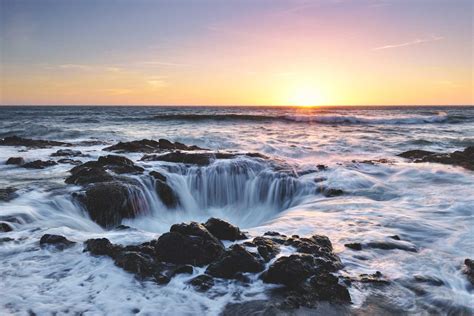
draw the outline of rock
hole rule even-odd
[[[0,222],[0,232],[9,232],[13,230],[13,229],[8,223]]]
[[[76,196],[86,209],[91,219],[103,227],[108,228],[119,225],[124,218],[133,218],[142,212],[140,199],[142,195],[140,188],[135,185],[116,181],[112,182],[98,183],[93,186],[88,187],[84,193]]]
[[[362,244],[360,243],[348,243],[343,245],[346,247],[354,250],[360,251],[361,249],[362,251]]]
[[[371,283],[373,284],[386,285],[391,283],[388,280],[384,279],[382,273],[379,271],[377,271],[373,274],[361,274],[359,279],[358,282],[365,283]]]
[[[155,180],[155,190],[157,194],[165,206],[169,208],[173,208],[179,205],[179,198],[177,194],[173,191],[171,187],[167,182],[167,177],[156,171],[152,171],[150,174]]]
[[[90,239],[85,241],[85,246],[84,251],[86,252],[90,252],[91,254],[100,256],[107,255],[105,256],[115,257],[119,250],[119,247],[116,246],[111,243],[108,239],[104,238],[101,238],[97,239]]]
[[[204,226],[195,222],[188,224],[180,224],[172,226],[169,233],[166,233],[159,237],[157,241],[153,244],[157,253],[157,258],[162,261],[178,264],[190,264],[198,266],[202,266],[210,263],[218,259],[224,252],[224,248],[221,242],[211,235]]]
[[[62,158],[64,159],[60,159],[56,162],[63,164],[70,164],[75,165],[77,166],[82,164],[82,162],[83,161],[70,159],[66,158]]]
[[[59,235],[46,234],[41,237],[40,242],[40,246],[52,245],[58,249],[62,250],[69,247],[73,246],[75,243],[67,239],[63,236]]]
[[[7,165],[23,165],[25,162],[25,160],[21,157],[10,157],[6,162]]]
[[[261,277],[265,283],[270,283],[283,284],[290,287],[295,286],[309,277],[316,274],[318,271],[318,265],[316,260],[312,255],[304,254],[296,254],[288,256],[280,257],[270,266],[268,270],[263,273]]]
[[[465,168],[469,170],[474,170],[474,146],[469,146],[471,147],[467,147],[462,151],[457,151],[450,153],[437,153],[421,150],[413,150],[401,153],[398,156],[412,160],[416,163],[426,162],[446,164],[458,166]]]
[[[13,199],[17,196],[15,192],[18,190],[12,187],[8,187],[6,188],[1,188],[0,191],[0,201],[2,201],[7,202]]]
[[[397,235],[391,235],[393,236],[389,236],[389,238],[400,241],[402,239]]]
[[[86,166],[87,163],[73,168],[69,171],[73,174],[64,180],[67,184],[71,184],[82,185],[94,183],[107,182],[114,180],[114,177],[105,171],[102,167],[98,167]]]
[[[258,258],[246,250],[243,246],[236,244],[231,247],[230,250],[226,251],[219,260],[210,264],[206,271],[206,273],[212,276],[217,277],[230,279],[236,277],[238,273],[245,272],[258,272],[263,271],[264,267],[263,261]]]
[[[50,160],[45,161],[39,160],[34,160],[36,161],[29,162],[22,165],[23,168],[36,169],[43,169],[52,166],[56,165],[58,164],[54,161]]]
[[[203,292],[207,291],[214,286],[214,279],[211,277],[207,275],[203,274],[198,276],[194,278],[189,281],[189,284],[193,286],[195,290],[200,291],[198,292]]]
[[[135,141],[127,142],[120,142],[115,145],[110,146],[102,149],[106,151],[131,152],[141,152],[148,153],[161,152],[165,150],[177,150],[175,149],[184,150],[203,150],[197,146],[187,146],[179,142],[173,143],[165,139],[160,139],[159,141],[144,139]]]
[[[373,248],[387,250],[392,250],[397,249],[412,252],[417,252],[417,251],[416,247],[402,243],[390,242],[385,242],[381,241],[379,242],[370,242],[365,245],[369,248]]]
[[[474,285],[474,260],[466,258],[464,262],[464,267],[463,272],[467,277],[467,278],[472,285]]]
[[[140,159],[143,161],[162,161],[175,163],[192,164],[203,166],[208,165],[212,162],[217,159],[230,159],[234,158],[238,156],[245,156],[249,157],[258,158],[266,157],[261,155],[257,153],[236,153],[210,152],[192,153],[186,152],[177,151],[159,155],[145,155]]]
[[[141,173],[145,170],[141,167],[137,166],[129,159],[125,157],[116,155],[108,155],[99,157],[97,163],[103,167],[112,171],[118,174],[131,173]]]
[[[311,278],[309,282],[311,289],[311,294],[316,296],[317,300],[327,301],[341,303],[351,303],[351,298],[348,290],[345,285],[340,284],[339,279],[335,276],[331,274],[321,274]],[[312,298],[313,301],[315,298]]]
[[[337,271],[342,265],[338,257],[332,251],[332,246],[328,238],[324,236],[315,235],[309,238],[300,238],[297,236],[293,236],[286,241],[285,244],[295,247],[297,251],[301,253],[310,254],[317,257],[318,265],[320,266],[320,270],[324,268],[327,272]]]
[[[443,286],[445,283],[440,279],[432,276],[416,275],[414,277],[415,282],[424,283],[434,286]]]
[[[234,226],[227,222],[220,219],[214,218],[210,218],[204,225],[210,233],[219,239],[224,240],[228,240],[232,241],[245,239],[247,238],[244,233],[242,233],[238,227]]]
[[[160,173],[161,172],[153,171],[152,171],[148,174],[151,176],[156,180],[163,181],[161,182],[166,182],[167,180],[166,176]]]
[[[67,149],[60,149],[50,155],[53,157],[59,157],[64,156],[73,157],[82,156],[82,152],[77,150]]]
[[[137,252],[129,251],[125,251],[123,252],[119,252],[114,255],[114,261],[117,266],[120,267],[126,271],[133,273],[141,277],[149,277],[153,275],[155,271],[153,259],[147,256]],[[163,278],[159,277],[160,282],[162,284]]]
[[[344,191],[340,189],[330,188],[323,187],[319,187],[318,189],[317,187],[317,192],[322,194],[326,197],[334,197],[344,195]]]
[[[268,236],[271,240],[279,244],[285,244],[287,240],[287,236],[274,231],[271,231],[264,233],[264,236]]]
[[[252,242],[252,244],[256,246],[258,252],[263,259],[267,262],[274,258],[280,251],[279,246],[280,245],[272,240],[272,239],[264,237],[255,237]]]
[[[72,146],[72,144],[63,142],[56,141],[40,140],[36,140],[18,137],[19,136],[11,136],[9,137],[5,137],[4,139],[0,140],[0,146],[24,146],[32,148],[47,148],[55,146]]]

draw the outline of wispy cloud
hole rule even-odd
[[[62,64],[58,66],[59,68],[64,69],[82,70],[91,70],[95,67],[89,66],[91,65],[79,64]]]
[[[416,45],[424,43],[437,41],[442,40],[445,38],[443,37],[437,36],[433,36],[429,38],[417,39],[410,41],[402,43],[393,44],[377,47],[372,50],[381,50],[395,48],[410,46]]]
[[[145,62],[140,62],[140,64],[150,66],[159,66],[176,67],[182,67],[189,66],[189,64],[181,63],[170,62],[164,61],[143,61]]]

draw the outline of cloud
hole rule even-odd
[[[160,76],[156,77],[151,77],[146,81],[152,88],[157,89],[162,88],[167,86],[167,82],[164,80],[162,80],[166,77]]]
[[[386,45],[384,46],[374,48],[373,50],[381,50],[395,48],[410,46],[417,45],[423,43],[432,42],[442,40],[444,39],[444,37],[436,36],[431,36],[433,37],[422,39],[418,39],[411,41],[402,43]]]
[[[143,65],[154,66],[159,66],[176,67],[182,67],[189,66],[189,64],[180,63],[161,61],[146,61],[139,63]]]
[[[82,70],[92,70],[93,68],[93,67],[89,65],[79,64],[63,64],[59,65],[59,68],[64,69]]]

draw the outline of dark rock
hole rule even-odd
[[[118,174],[131,173],[141,173],[145,170],[141,167],[137,166],[129,159],[125,157],[116,155],[108,155],[106,156],[102,156],[98,158],[97,163],[103,167],[112,171]]]
[[[354,250],[360,251],[361,249],[362,251],[362,244],[360,243],[348,243],[343,245],[346,247]]]
[[[7,165],[23,165],[25,162],[25,160],[21,157],[10,157],[6,162]]]
[[[464,262],[464,267],[463,272],[467,277],[467,278],[472,285],[474,285],[474,260],[466,258]]]
[[[8,242],[14,241],[15,239],[8,237],[3,237],[1,238],[0,239],[0,244]]]
[[[34,160],[36,161],[29,162],[22,165],[23,168],[36,169],[43,169],[52,166],[56,165],[58,164],[54,161],[50,160],[45,161],[39,160]]]
[[[241,232],[239,228],[227,222],[220,219],[214,218],[210,218],[204,225],[210,233],[219,239],[224,240],[228,240],[232,241],[245,239],[247,238],[244,233]]]
[[[43,140],[36,140],[18,137],[19,136],[13,136],[9,137],[5,137],[4,139],[0,140],[0,146],[24,146],[34,148],[47,148],[55,146],[72,146],[72,144],[63,142]]]
[[[287,240],[285,244],[295,247],[298,252],[303,253],[310,254],[318,258],[317,259],[321,270],[323,268],[329,272],[333,271],[337,271],[342,265],[338,257],[332,251],[332,245],[327,237],[318,235],[314,235],[313,237],[307,238],[292,237]]]
[[[166,176],[160,173],[161,172],[153,171],[152,171],[148,174],[151,176],[156,180],[163,181],[161,182],[166,182],[167,180]]]
[[[373,284],[386,285],[391,283],[388,280],[384,279],[382,273],[379,271],[377,271],[373,274],[361,274],[359,279],[358,282],[365,283],[371,283]]]
[[[391,236],[388,237],[395,240],[399,240],[400,242],[401,238],[397,235],[393,235]]]
[[[94,255],[100,256],[107,255],[105,256],[115,257],[119,250],[119,247],[116,246],[111,243],[108,239],[104,238],[100,238],[98,239],[90,239],[85,241],[85,246],[84,251],[89,252]]]
[[[432,276],[416,275],[414,277],[415,282],[424,283],[434,286],[443,286],[445,283],[440,279]]]
[[[6,187],[8,188],[4,188],[0,189],[0,201],[8,202],[9,201],[15,198],[17,196],[16,191],[18,190],[12,187]]]
[[[318,192],[322,194],[326,197],[334,197],[344,195],[344,191],[340,189],[321,187],[317,189],[317,193]]]
[[[124,230],[128,230],[133,228],[129,227],[131,226],[123,225],[122,224],[117,226],[114,229],[119,231]]]
[[[190,264],[198,266],[202,266],[211,263],[220,257],[224,252],[224,248],[221,242],[211,235],[204,226],[195,222],[188,224],[178,224],[171,227],[170,232],[162,235],[158,239],[154,244],[157,254],[158,259],[162,261],[178,264]]]
[[[156,171],[151,171],[150,174],[155,180],[155,190],[157,194],[165,206],[169,208],[173,208],[179,205],[179,198],[177,194],[173,191],[171,187],[167,182],[167,177],[162,174]]]
[[[159,141],[144,139],[142,140],[127,142],[120,142],[115,145],[104,148],[104,150],[108,151],[129,152],[140,152],[149,153],[160,152],[166,150],[203,150],[197,146],[187,146],[179,142],[173,143],[165,139],[160,139]]]
[[[351,298],[349,292],[346,286],[340,284],[339,279],[335,276],[331,274],[321,274],[311,278],[309,282],[311,289],[311,294],[316,296],[316,299],[326,301],[342,303],[351,303]]]
[[[64,249],[70,247],[76,243],[67,239],[63,236],[58,235],[46,234],[41,237],[40,242],[40,246],[52,245],[56,247],[58,249]]]
[[[469,170],[474,170],[474,145],[466,148],[462,151],[457,151],[450,153],[437,153],[421,150],[413,150],[401,153],[398,156],[412,160],[416,163],[426,162],[446,164],[460,166]]]
[[[7,223],[0,222],[0,232],[9,232],[13,230],[13,228]]]
[[[212,152],[192,153],[176,151],[160,155],[145,155],[140,159],[143,161],[161,161],[177,163],[189,164],[202,165],[200,166],[208,165],[212,162],[217,159],[230,159],[234,158],[238,156],[245,156],[249,157],[258,158],[266,157],[259,154],[253,153],[234,153]]]
[[[261,276],[264,282],[269,283],[283,284],[290,287],[295,286],[309,277],[316,274],[318,271],[318,265],[316,259],[312,255],[304,254],[297,254],[288,256],[278,258]]]
[[[272,240],[272,239],[264,237],[255,237],[252,242],[257,248],[257,250],[261,257],[267,262],[274,258],[280,251],[279,246],[279,244]]]
[[[207,291],[214,286],[214,279],[211,277],[207,275],[203,274],[196,277],[190,280],[189,283],[193,286],[196,291],[203,292]]]
[[[174,270],[174,274],[192,274],[194,270],[193,266],[189,265],[180,265]]]
[[[140,188],[135,185],[115,181],[113,182],[98,183],[93,186],[87,188],[83,194],[77,195],[78,200],[83,204],[88,212],[91,219],[100,225],[107,228],[119,225],[124,218],[134,218],[143,210],[140,208],[142,195]]]
[[[392,250],[397,249],[412,252],[417,252],[417,251],[416,247],[400,243],[392,242],[386,242],[380,241],[382,242],[370,242],[365,245],[369,248],[381,249],[386,250]]]
[[[153,259],[147,256],[137,252],[129,251],[122,251],[124,252],[119,252],[114,255],[114,261],[117,266],[120,267],[126,271],[133,273],[141,277],[148,277],[153,275],[154,271],[154,264]]]
[[[73,157],[82,156],[82,152],[77,150],[67,149],[60,149],[50,155],[53,157],[59,157],[66,156]]]
[[[219,260],[210,264],[206,271],[206,273],[212,276],[217,277],[230,279],[231,278],[235,278],[239,272],[258,272],[263,271],[264,267],[263,261],[255,256],[249,252],[242,246],[237,244],[232,246],[229,250],[225,252]]]
[[[64,159],[60,159],[56,162],[63,164],[70,164],[74,165],[78,166],[76,165],[81,165],[83,161],[70,159],[66,158],[62,158]]]
[[[320,164],[316,166],[319,171],[323,171],[328,169],[328,166]]]

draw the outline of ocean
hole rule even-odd
[[[204,268],[194,268],[192,275],[177,275],[166,286],[139,279],[115,266],[112,260],[83,253],[82,242],[88,239],[106,237],[112,242],[127,245],[149,241],[168,231],[172,224],[218,217],[238,226],[252,237],[273,230],[290,236],[327,235],[344,266],[342,273],[348,277],[380,271],[389,285],[355,284],[349,287],[352,303],[345,313],[363,313],[466,314],[473,314],[474,289],[463,272],[464,259],[474,257],[474,172],[458,166],[434,163],[414,163],[397,155],[405,151],[417,149],[439,152],[453,152],[474,145],[474,107],[202,107],[0,106],[0,138],[15,136],[72,143],[73,147],[31,148],[20,146],[0,146],[0,188],[14,187],[17,191],[14,199],[0,202],[0,220],[10,225],[14,230],[0,234],[0,283],[2,287],[0,309],[12,314],[27,315],[71,314],[146,315],[219,315],[231,304],[270,300],[269,291],[275,287],[256,279],[250,286],[230,281],[220,282],[210,292],[202,293],[193,290],[186,281],[204,272]],[[25,161],[57,159],[49,156],[62,148],[82,151],[82,156],[72,158],[85,162],[111,153],[102,149],[115,143],[143,139],[165,139],[224,153],[259,153],[275,163],[249,156],[237,155],[229,159],[217,159],[208,165],[189,165],[160,161],[142,161],[143,152],[121,153],[149,172],[155,170],[163,173],[182,203],[170,209],[159,198],[145,175],[132,175],[143,190],[139,216],[121,221],[134,229],[123,230],[105,229],[93,221],[73,196],[83,188],[63,182],[73,165],[60,163],[43,169],[30,169],[4,164],[9,157],[23,157]],[[78,244],[62,251],[40,247],[38,241],[45,233],[62,235]],[[395,235],[400,238],[398,249],[363,248],[360,252],[343,245],[349,243],[360,243],[364,245],[384,241]],[[323,194],[327,188],[338,190],[341,194]]]

